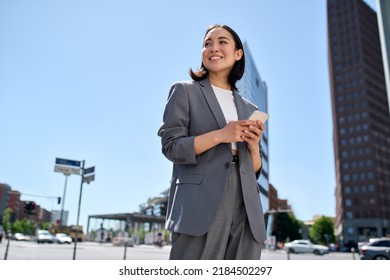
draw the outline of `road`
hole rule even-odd
[[[74,244],[37,244],[33,242],[17,241],[11,241],[10,244],[7,259],[12,260],[73,260]],[[116,247],[111,244],[102,244],[91,242],[77,242],[76,260],[123,260],[125,255],[125,247]],[[290,257],[285,251],[279,251],[263,250],[261,260],[287,260],[289,256],[291,260],[347,260],[360,259],[358,254],[334,252],[320,257],[313,254],[290,254]],[[158,248],[154,246],[144,245],[135,246],[126,248],[126,260],[167,260],[169,255],[170,246],[166,246],[162,248]],[[5,255],[6,245],[4,241],[0,246],[0,259],[3,260]]]

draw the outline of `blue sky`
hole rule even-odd
[[[22,193],[22,200],[34,200],[47,210],[61,210],[56,200],[27,195],[62,196],[65,178],[62,174],[54,172],[55,157],[86,161],[86,167],[96,166],[96,181],[84,186],[79,224],[86,225],[88,215],[139,211],[139,205],[168,188],[171,172],[171,164],[161,153],[160,140],[157,134],[170,85],[177,80],[188,80],[187,70],[200,66],[202,40],[205,31],[210,24],[219,23],[230,25],[247,42],[261,76],[268,86],[269,127],[270,181],[277,189],[280,198],[288,199],[298,219],[309,220],[314,215],[335,215],[335,178],[329,81],[327,59],[326,1],[298,0],[249,0],[237,1],[225,0],[186,2],[176,0],[158,1],[97,0],[71,1],[30,1],[0,0],[0,181]],[[80,177],[72,174],[68,181],[64,208],[70,211],[68,224],[76,224],[80,182]],[[366,1],[375,8],[375,0]]]

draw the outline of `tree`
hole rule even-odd
[[[23,219],[21,220],[17,220],[13,223],[12,227],[12,231],[16,233],[22,233],[28,235],[35,235],[36,227],[36,225],[29,220],[27,219]]]
[[[9,231],[7,230],[11,230],[11,225],[10,218],[12,211],[12,209],[10,208],[6,208],[3,215],[3,228],[6,233]]]
[[[334,223],[332,219],[333,218],[323,216],[315,220],[315,221],[309,232],[309,236],[314,242],[326,245],[328,245],[331,243],[335,243],[336,237],[335,239],[334,230]]]
[[[50,222],[41,222],[39,225],[39,229],[45,230],[49,230],[50,228],[54,227],[54,224]]]
[[[273,226],[272,235],[276,236],[278,242],[284,242],[288,240],[293,240],[302,238],[301,231],[302,226],[303,228],[303,224],[301,221],[297,220],[293,213],[281,212],[275,214],[274,222]]]

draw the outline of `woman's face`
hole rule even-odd
[[[205,68],[209,70],[209,73],[224,73],[228,76],[235,62],[241,59],[243,53],[242,49],[236,50],[235,42],[233,37],[230,32],[223,28],[219,27],[210,31],[205,37],[202,52],[202,61]]]

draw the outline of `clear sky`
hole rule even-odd
[[[185,1],[71,0],[67,1],[53,0],[0,0],[0,182],[9,184],[13,189],[22,193],[21,200],[33,200],[48,210],[61,210],[56,200],[28,195],[63,196],[65,176],[54,172],[55,157],[86,161],[86,167],[96,166],[96,181],[84,186],[79,224],[86,226],[88,215],[131,212],[138,211],[140,205],[168,188],[171,172],[171,164],[161,153],[160,139],[157,135],[170,85],[177,80],[188,80],[188,68],[199,68],[203,35],[209,25],[219,23],[230,25],[248,44],[261,77],[268,85],[269,131],[269,159],[270,181],[277,189],[279,197],[288,199],[298,220],[310,220],[314,214],[335,216],[335,177],[329,80],[327,59],[326,0],[243,0]],[[71,175],[68,181],[64,210],[70,210],[68,224],[76,224],[81,176]],[[375,9],[375,0],[366,1]]]

